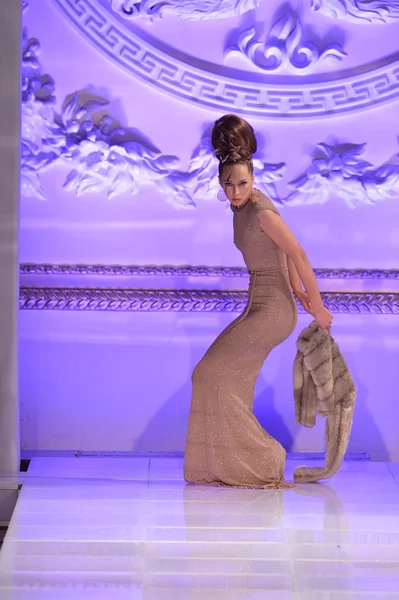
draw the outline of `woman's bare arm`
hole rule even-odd
[[[300,280],[303,284],[308,295],[312,308],[315,313],[324,307],[315,276],[312,268],[304,250],[294,236],[290,229],[279,215],[270,210],[261,210],[258,214],[258,218],[262,229],[287,255],[290,260],[292,260]]]
[[[293,261],[288,255],[287,257],[287,261],[289,273],[289,277],[292,289],[295,294],[297,294],[303,291],[303,286],[297,270]]]

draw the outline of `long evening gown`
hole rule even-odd
[[[278,213],[272,202],[262,193],[255,189],[252,199],[241,208],[233,207],[234,243],[241,252],[250,274],[249,297],[246,310],[218,336],[194,370],[192,377],[192,397],[185,451],[184,468],[184,479],[189,483],[261,488],[278,488],[293,487],[283,478],[286,456],[285,450],[260,424],[253,413],[254,394],[255,384],[266,357],[293,332],[297,321],[297,307],[289,282],[287,256],[260,227],[257,213],[262,210],[270,210]]]

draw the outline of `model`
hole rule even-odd
[[[254,488],[284,488],[293,486],[283,476],[287,451],[264,430],[253,413],[254,391],[258,376],[268,354],[294,331],[297,320],[297,308],[294,293],[307,311],[312,314],[322,329],[329,331],[332,321],[332,314],[323,304],[313,271],[304,251],[269,198],[254,188],[252,155],[256,152],[257,144],[253,129],[246,121],[234,115],[226,115],[216,121],[212,134],[212,144],[219,162],[219,182],[233,209],[234,243],[241,252],[250,275],[249,298],[246,310],[218,336],[194,370],[192,378],[192,396],[184,463],[184,478],[189,483]]]

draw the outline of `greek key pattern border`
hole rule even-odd
[[[143,265],[99,265],[77,264],[44,264],[22,263],[20,267],[20,275],[85,275],[108,276],[168,276],[191,277],[248,277],[248,272],[246,268],[238,267],[198,266],[173,266],[163,265],[159,266]],[[391,269],[384,270],[378,269],[327,269],[314,269],[315,274],[318,279],[346,279],[387,280],[399,280],[399,270]]]
[[[29,287],[21,286],[20,291],[20,309],[25,310],[111,311],[144,312],[223,312],[240,313],[245,309],[248,299],[248,293],[243,291],[197,290],[130,289],[92,288],[71,288]],[[322,292],[323,303],[334,313],[355,314],[399,314],[399,293],[386,293]],[[304,312],[302,306],[298,305],[299,311]]]
[[[287,118],[298,119],[327,117],[364,110],[399,98],[399,60],[396,55],[391,57],[388,63],[377,68],[363,68],[351,75],[343,73],[340,79],[304,83],[296,78],[293,84],[270,83],[260,77],[256,81],[238,79],[214,72],[209,68],[199,69],[181,59],[171,56],[147,42],[137,32],[119,22],[100,2],[92,0],[53,0],[54,3],[93,45],[128,72],[163,91],[185,101],[226,112],[238,112],[260,118]]]

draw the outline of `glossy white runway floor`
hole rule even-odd
[[[378,599],[399,598],[399,464],[360,462],[345,462],[339,475],[324,484],[306,484],[285,492],[186,486],[182,478],[182,460],[161,458],[44,458],[32,460],[0,556],[0,600],[243,600]],[[296,464],[288,463],[287,478]]]

